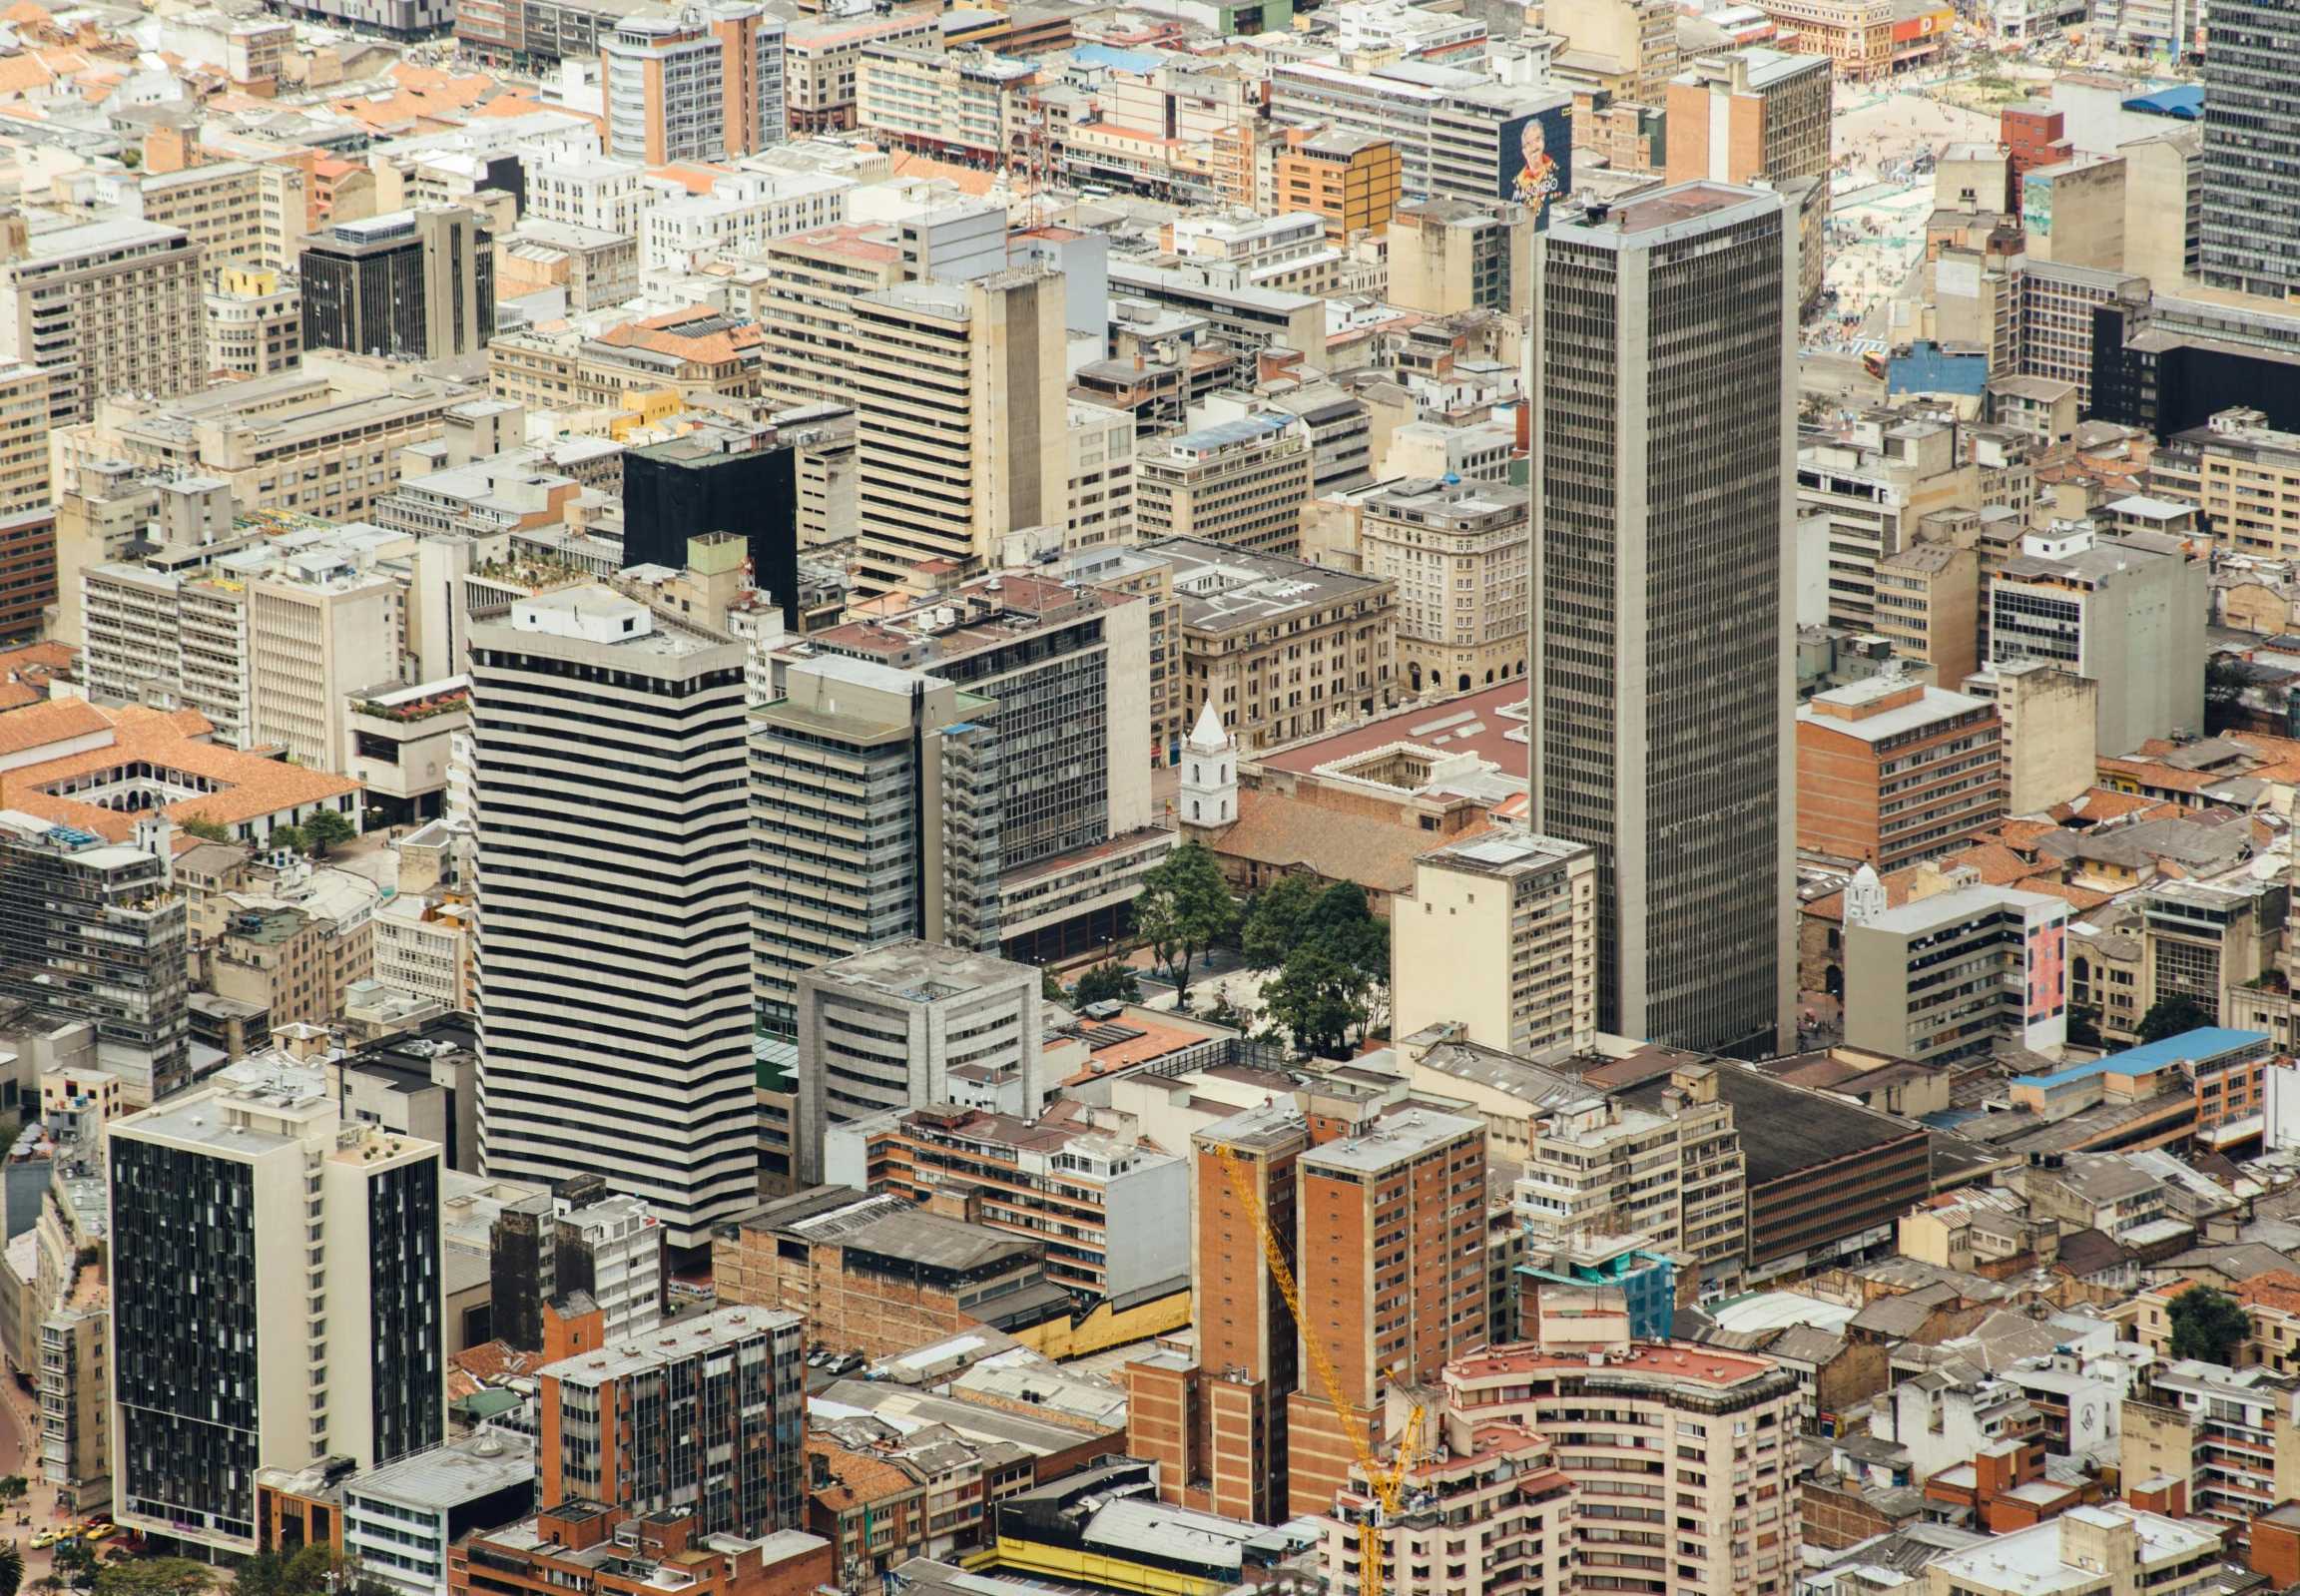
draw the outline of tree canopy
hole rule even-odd
[[[2193,1358],[2218,1363],[2228,1363],[2250,1330],[2249,1316],[2233,1296],[2209,1287],[2195,1286],[2173,1299],[2168,1309],[2172,1331],[2170,1345],[2173,1358]]]
[[[1319,887],[1312,876],[1300,873],[1282,877],[1255,900],[1244,937],[1250,963],[1279,972],[1261,990],[1270,1017],[1287,1028],[1301,1049],[1326,1057],[1349,1058],[1354,1040],[1363,1043],[1387,1001],[1390,952],[1388,924],[1373,914],[1364,887],[1348,880]]]
[[[1114,1001],[1136,1003],[1141,1002],[1141,993],[1135,973],[1130,967],[1113,960],[1091,966],[1079,975],[1072,1000],[1081,1008],[1092,1003]]]
[[[1178,1000],[1186,1004],[1192,963],[1237,924],[1237,909],[1214,854],[1199,841],[1189,841],[1174,849],[1146,874],[1133,906],[1135,933],[1150,945],[1156,960],[1176,988]]]
[[[2175,994],[2158,1000],[2143,1016],[2137,1031],[2139,1042],[2149,1043],[2199,1028],[2216,1026],[2219,1022],[2217,1013],[2185,994]]]
[[[206,1564],[185,1558],[168,1557],[122,1561],[105,1565],[96,1573],[93,1588],[96,1596],[202,1596],[214,1583],[215,1570]]]

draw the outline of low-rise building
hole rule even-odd
[[[2068,996],[2065,944],[2070,905],[2062,898],[1974,882],[1887,910],[1881,885],[1871,882],[1877,903],[1844,924],[1846,1032],[1848,1044],[1922,1062],[1939,1063],[1986,1055],[2006,1040],[2038,1052],[2055,1052],[2065,1038]]]
[[[1135,518],[1144,540],[1191,537],[1254,552],[1292,555],[1299,544],[1300,509],[1309,500],[1313,459],[1306,427],[1293,416],[1259,415],[1221,422],[1141,446],[1135,462]]]

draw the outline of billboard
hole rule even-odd
[[[1545,228],[1547,203],[1571,191],[1572,134],[1569,104],[1502,122],[1498,132],[1494,198],[1526,205],[1536,230]]]

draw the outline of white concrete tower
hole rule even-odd
[[[1184,826],[1222,826],[1237,820],[1237,781],[1235,744],[1222,726],[1213,704],[1209,701],[1182,751],[1178,818]]]

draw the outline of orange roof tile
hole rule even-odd
[[[55,74],[33,54],[0,57],[0,93],[19,95],[46,88],[54,82]]]
[[[0,716],[0,755],[21,754],[89,736],[112,733],[112,724],[100,709],[83,699],[69,698],[44,701]]]
[[[329,802],[361,788],[355,781],[207,742],[214,729],[196,710],[162,712],[136,705],[107,710],[65,699],[54,717],[29,727],[46,733],[37,741],[23,742],[20,752],[82,736],[98,728],[84,718],[67,720],[64,707],[76,705],[109,726],[113,736],[107,745],[0,772],[0,804],[123,841],[133,833],[134,816],[49,791],[84,777],[100,776],[124,766],[149,765],[213,783],[215,790],[168,804],[163,811],[174,821],[205,817],[228,825],[261,819],[281,811]],[[41,714],[41,706],[0,714],[0,739],[26,736],[11,724]]]
[[[17,25],[45,23],[50,19],[51,11],[32,0],[17,0],[0,13],[0,22]]]
[[[891,175],[897,178],[925,180],[947,180],[961,192],[973,197],[986,197],[998,180],[998,174],[942,162],[920,155],[897,152],[892,155],[890,166]]]
[[[2300,1312],[2300,1277],[2287,1270],[2274,1270],[2247,1279],[2240,1283],[2235,1294],[2240,1305],[2270,1307],[2289,1312]]]
[[[733,168],[698,162],[682,162],[648,170],[647,176],[679,183],[692,195],[709,196],[718,180],[731,174]]]

